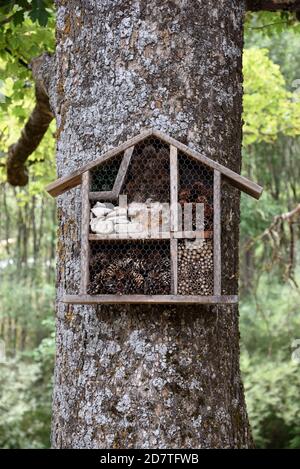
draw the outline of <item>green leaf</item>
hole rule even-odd
[[[15,1],[10,0],[6,0],[5,4],[4,5],[0,5],[2,11],[6,14],[10,12],[13,8],[15,4]]]
[[[24,20],[24,12],[23,10],[19,10],[13,15],[12,20],[14,25],[16,25],[21,24]]]
[[[47,11],[43,0],[33,0],[32,3],[32,10],[29,14],[29,15],[33,22],[38,21],[38,23],[42,26],[46,26],[48,22],[49,14]]]

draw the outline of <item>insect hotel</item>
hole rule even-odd
[[[237,296],[225,296],[222,289],[221,260],[221,182],[223,178],[237,188],[258,199],[263,191],[258,185],[163,133],[154,129],[150,129],[105,153],[68,176],[59,179],[48,186],[47,191],[55,197],[80,184],[82,201],[81,234],[81,283],[78,295],[65,295],[63,301],[67,303],[91,304],[106,303],[193,303],[212,304],[237,302]]]

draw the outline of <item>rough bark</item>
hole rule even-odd
[[[111,306],[85,307],[63,305],[60,301],[63,292],[77,293],[80,283],[80,189],[74,189],[58,198],[59,230],[57,280],[57,345],[52,443],[57,448],[247,448],[252,444],[239,369],[238,310],[236,306]],[[200,0],[194,3],[183,0],[71,0],[67,2],[60,0],[57,4],[56,96],[52,97],[58,124],[57,164],[59,177],[68,174],[109,148],[119,144],[148,126],[156,127],[236,171],[241,169],[242,54],[244,2],[240,0]],[[230,294],[238,292],[238,268],[239,193],[225,185],[223,203],[223,291]]]

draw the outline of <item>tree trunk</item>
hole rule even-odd
[[[59,227],[57,281],[57,344],[52,441],[55,448],[247,448],[252,445],[239,368],[238,308],[231,305],[210,307],[200,306],[66,306],[59,301],[63,293],[77,294],[80,282],[80,187],[58,198]],[[182,0],[112,0],[98,1],[58,0],[57,27],[56,87],[52,102],[55,107],[58,127],[57,164],[59,177],[65,175],[148,127],[156,127],[236,171],[240,171],[241,155],[242,60],[244,2],[239,0],[199,0],[193,3]],[[238,276],[239,192],[224,186],[223,215],[223,289],[226,294],[237,294]]]

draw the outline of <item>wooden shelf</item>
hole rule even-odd
[[[210,239],[214,236],[212,231],[205,231],[203,232],[177,232],[173,233],[169,232],[162,232],[153,234],[145,235],[145,233],[125,234],[108,234],[110,235],[95,234],[89,233],[89,241],[100,241],[107,240],[105,241],[114,240],[157,240],[180,239],[196,239],[194,238],[203,239]]]
[[[195,231],[181,232],[180,231],[172,233],[172,238],[177,239],[196,239],[194,238],[203,239],[212,239],[213,237],[213,231],[198,231],[200,232]]]
[[[238,301],[238,296],[194,296],[172,295],[105,295],[65,295],[62,299],[62,303],[75,304],[134,304],[134,303],[139,304],[205,304],[209,305],[218,304],[236,304]]]
[[[168,232],[165,233],[158,233],[154,235],[148,235],[148,236],[143,233],[127,234],[111,234],[107,235],[97,234],[90,234],[89,236],[89,240],[92,241],[100,241],[107,240],[105,241],[114,240],[157,240],[170,239],[172,235]]]

